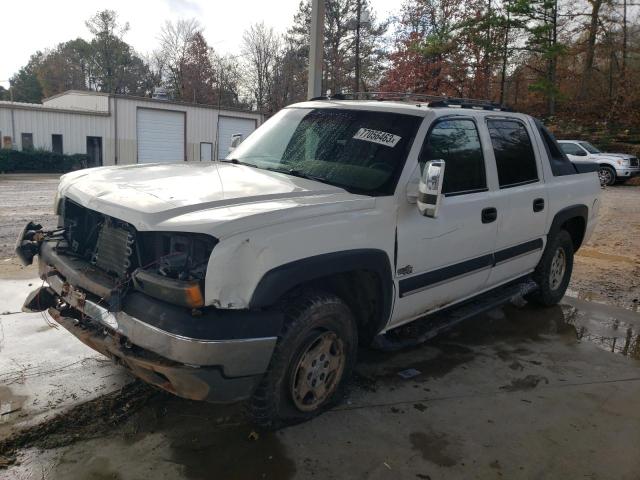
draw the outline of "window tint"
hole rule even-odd
[[[561,144],[560,144],[562,149],[564,153],[574,155],[583,155],[584,157],[585,152],[579,147],[575,144],[571,143],[563,143]]]
[[[487,122],[496,160],[499,182],[501,188],[532,182],[538,180],[536,163],[531,141],[525,126],[521,122],[512,120],[488,120]]]
[[[430,160],[443,159],[446,163],[442,192],[446,194],[480,191],[486,189],[486,177],[484,160],[478,132],[474,122],[470,120],[461,119],[441,120],[431,130],[425,142],[420,158],[421,168]]]
[[[52,134],[52,151],[55,153],[62,154],[63,152],[63,136],[59,134]]]
[[[22,133],[21,136],[22,150],[24,151],[33,150],[33,138],[32,133]]]

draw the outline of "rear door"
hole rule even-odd
[[[444,195],[437,218],[432,218],[421,215],[416,205],[403,202],[399,204],[397,231],[397,276],[399,296],[391,323],[396,325],[478,293],[484,289],[493,263],[493,248],[497,231],[497,223],[490,213],[496,206],[488,189],[485,157],[476,120],[470,117],[454,116],[437,119],[428,132],[419,157],[420,171],[428,160],[442,159],[446,162],[442,194]]]
[[[512,117],[486,117],[485,124],[491,141],[492,151],[498,178],[498,190],[494,193],[498,211],[497,234],[494,255],[494,266],[489,277],[488,286],[494,286],[519,277],[532,271],[537,264],[542,253],[546,232],[548,205],[548,199],[543,177],[542,160],[538,153],[540,149],[534,149],[531,125],[523,119]]]

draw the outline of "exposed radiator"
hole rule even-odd
[[[94,254],[92,261],[98,268],[114,274],[121,278],[125,276],[131,265],[130,258],[133,252],[133,245],[135,241],[135,235],[124,227],[117,225],[111,220],[107,219],[102,226],[99,233]]]

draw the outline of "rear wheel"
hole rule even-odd
[[[598,174],[599,178],[602,185],[610,186],[616,183],[616,174],[615,170],[611,167],[606,165],[602,165],[599,167]]]
[[[308,291],[284,305],[285,325],[275,349],[269,368],[248,404],[248,416],[252,422],[265,428],[273,429],[311,419],[335,405],[343,397],[345,386],[355,363],[357,350],[357,327],[352,313],[343,301],[336,296],[318,291]]]
[[[554,305],[560,302],[566,291],[570,280],[573,266],[573,260],[574,248],[572,239],[569,233],[565,230],[560,230],[555,236],[549,239],[542,257],[533,275],[533,278],[539,286],[538,290],[527,297],[527,299],[539,304],[546,306]]]

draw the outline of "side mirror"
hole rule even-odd
[[[434,218],[437,217],[442,195],[441,193],[444,179],[445,164],[445,160],[433,160],[426,163],[421,178],[418,189],[419,190],[417,204],[419,210],[422,215]]]
[[[588,154],[584,151],[580,150],[576,155],[581,156],[587,156]]]
[[[229,153],[233,152],[240,144],[242,142],[243,138],[243,134],[238,133],[231,135],[231,143],[229,147]]]

